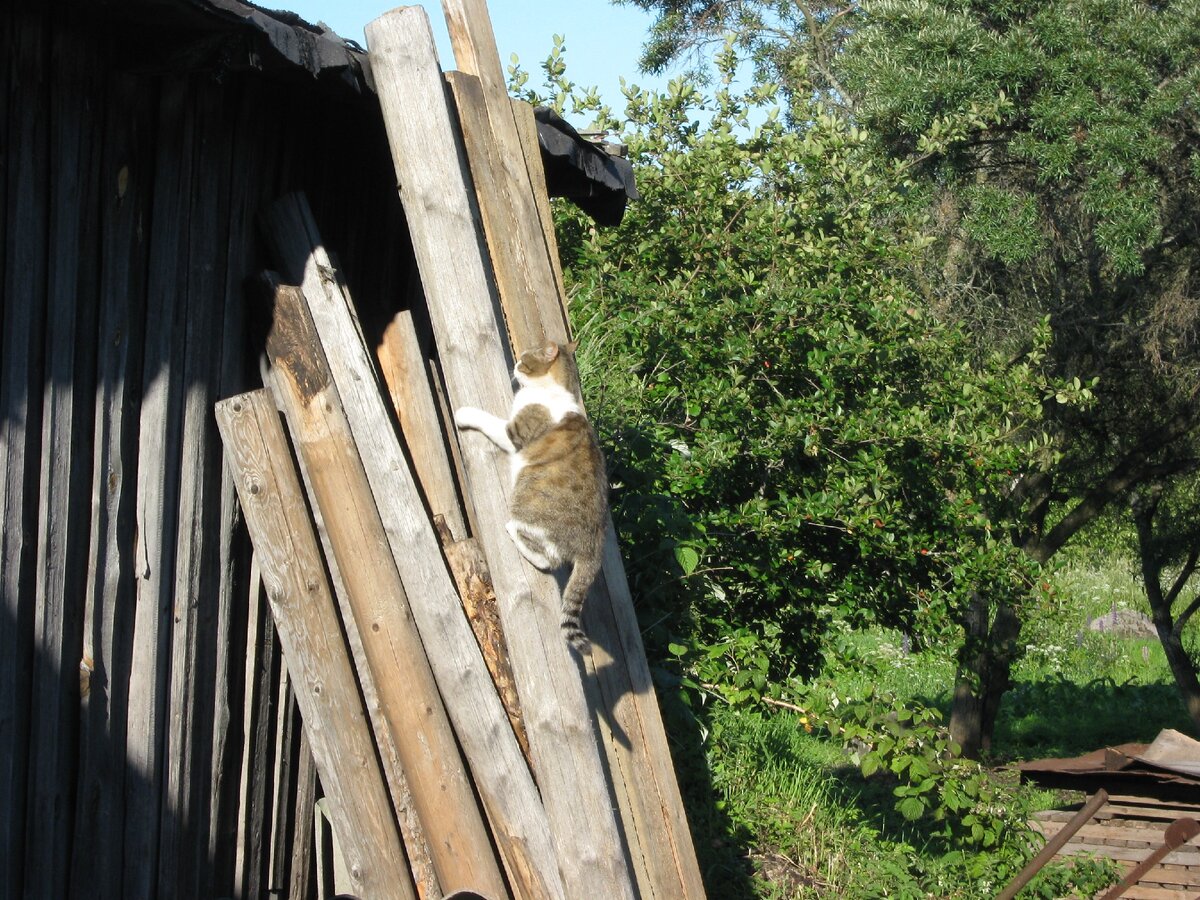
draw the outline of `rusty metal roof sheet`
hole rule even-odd
[[[1089,791],[1089,785],[1104,786],[1115,782],[1154,785],[1180,785],[1200,789],[1200,742],[1170,728],[1161,732],[1151,744],[1133,743],[1099,749],[1079,757],[1064,759],[1045,759],[1021,763],[1018,767],[1024,780],[1030,780],[1050,786],[1072,787]]]

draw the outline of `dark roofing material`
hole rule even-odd
[[[360,97],[374,94],[368,54],[356,42],[346,40],[322,24],[313,25],[292,12],[272,10],[241,0],[101,0],[95,3],[77,3],[74,8],[120,26],[127,43],[155,42],[158,32],[166,30],[198,35],[183,52],[174,52],[169,61],[178,67],[211,69],[217,72],[251,69],[304,71],[321,80],[343,85]],[[619,225],[628,199],[638,197],[629,161],[611,155],[586,138],[550,109],[538,108],[535,117],[550,196],[569,198],[602,225]],[[146,53],[155,48],[142,46]]]

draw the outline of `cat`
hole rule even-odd
[[[596,435],[578,403],[579,377],[574,355],[578,342],[562,345],[553,343],[522,353],[512,372],[519,387],[507,421],[475,407],[457,409],[454,420],[460,429],[480,431],[510,456],[513,484],[507,532],[523,556],[535,567],[548,573],[570,562],[573,568],[562,594],[562,628],[567,641],[582,653],[591,645],[581,626],[582,607],[589,589],[601,566],[608,514],[605,462]]]

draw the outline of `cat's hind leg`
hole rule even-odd
[[[548,572],[556,568],[560,563],[556,549],[552,543],[548,541],[544,531],[539,528],[514,520],[507,522],[506,529],[514,543],[523,556],[534,566],[540,570]]]

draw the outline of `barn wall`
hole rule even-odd
[[[409,281],[410,253],[381,125],[371,101],[303,72],[239,70],[240,53],[212,53],[221,36],[82,21],[61,10],[0,14],[0,268],[3,300],[0,354],[0,897],[208,897],[312,894],[310,870],[290,871],[312,811],[294,809],[313,777],[220,447],[212,410],[214,400],[257,386],[267,311],[252,282],[264,265],[256,213],[286,191],[305,190],[358,298],[389,308]]]

